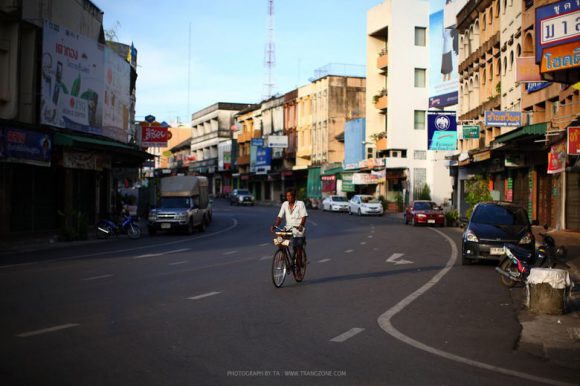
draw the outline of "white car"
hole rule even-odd
[[[348,210],[349,214],[368,215],[383,215],[383,208],[381,202],[377,199],[370,195],[354,195],[349,202],[349,208]]]
[[[322,203],[322,211],[336,211],[343,212],[341,211],[347,212],[349,207],[348,201],[346,197],[342,196],[332,195],[334,196],[329,196],[324,199]]]

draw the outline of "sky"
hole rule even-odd
[[[268,0],[165,0],[93,0],[104,13],[104,26],[106,30],[114,29],[121,43],[134,44],[138,52],[138,67],[136,119],[141,120],[148,114],[155,115],[158,121],[174,122],[178,119],[188,123],[192,113],[218,102],[258,103],[262,98],[266,76],[264,65],[264,50],[267,37],[267,20]],[[315,69],[330,63],[366,65],[366,16],[369,9],[381,3],[381,0],[274,0],[274,29],[276,61],[273,73],[276,93],[283,94],[307,83]],[[188,106],[188,67],[190,81]]]

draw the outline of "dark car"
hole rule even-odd
[[[404,215],[405,217],[405,225],[410,223],[415,226],[419,224],[432,225],[444,226],[445,221],[445,217],[444,213],[434,202],[422,200],[416,200],[406,210]]]
[[[512,203],[502,202],[484,202],[476,205],[463,236],[462,247],[462,264],[466,265],[478,260],[500,260],[504,254],[504,244],[509,243],[514,244],[531,252],[535,253],[535,241],[526,210]]]
[[[254,205],[254,197],[250,192],[249,190],[245,189],[234,189],[230,197],[230,205]]]

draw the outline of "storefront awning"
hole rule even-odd
[[[541,123],[524,126],[520,128],[499,136],[495,138],[494,142],[504,143],[527,136],[541,136],[546,134],[547,127],[547,123],[543,122],[545,123]]]
[[[341,167],[337,167],[326,170],[324,173],[321,174],[324,176],[334,175],[342,173],[345,170]]]

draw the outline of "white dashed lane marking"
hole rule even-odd
[[[228,252],[224,252],[223,255],[229,255],[237,253],[237,251],[226,251]]]
[[[369,239],[371,239],[375,236],[372,235],[367,236]]]
[[[213,296],[220,294],[222,292],[209,292],[211,293],[207,293],[199,295],[193,297],[189,297],[188,299],[193,300],[197,300]]]
[[[352,328],[352,329],[346,332],[331,339],[329,340],[332,342],[336,342],[341,343],[347,340],[364,331],[364,328]]]
[[[103,279],[115,276],[112,274],[106,274],[104,275],[103,275],[91,277],[85,278],[81,280],[85,281],[89,281]]]
[[[162,256],[164,255],[176,253],[188,251],[191,249],[187,248],[182,248],[184,249],[179,249],[175,250],[162,252],[149,254],[146,254],[134,257],[134,259],[139,259],[143,258],[152,257]]]
[[[355,251],[351,249],[350,249],[346,250],[345,249],[344,253],[351,253]]]
[[[363,241],[364,242],[360,242],[360,245],[366,245],[367,243]]]
[[[331,259],[327,258],[326,259],[322,259],[317,262],[319,263],[325,263],[331,261]]]
[[[270,245],[270,243],[263,243],[258,245],[261,247],[264,247]]]
[[[23,333],[16,335],[18,337],[24,338],[32,336],[39,335],[56,331],[62,330],[79,326],[79,324],[69,323],[70,324],[65,324],[47,328]]]
[[[173,266],[178,265],[185,264],[189,261],[180,261],[176,262],[173,262],[168,264],[168,265]]]
[[[259,259],[261,261],[268,260],[272,258],[271,256],[264,256]]]

